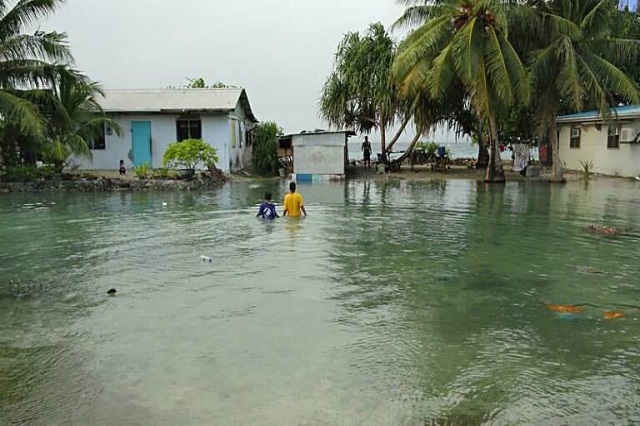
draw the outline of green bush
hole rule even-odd
[[[263,175],[269,175],[273,176],[277,171],[277,144],[278,136],[283,134],[282,129],[274,122],[266,122],[258,124],[252,131],[253,149],[252,165],[254,172]]]
[[[53,166],[45,166],[38,168],[36,166],[28,165],[17,166],[9,167],[5,170],[4,175],[0,176],[0,180],[7,182],[25,182],[34,181],[40,179],[52,179],[56,174]]]
[[[144,163],[142,164],[133,168],[134,173],[138,178],[143,179],[147,178],[149,171],[150,168],[148,163]]]
[[[185,169],[195,170],[200,163],[204,164],[208,168],[215,168],[215,163],[219,162],[216,149],[208,144],[203,139],[186,139],[186,140],[171,143],[167,148],[163,156],[163,166],[177,168],[182,165]]]
[[[594,173],[594,166],[592,160],[580,160],[581,168],[582,166],[581,173],[584,178],[584,179],[589,180]]]
[[[420,142],[416,144],[416,149],[425,151],[428,155],[435,155],[438,149],[438,144],[434,142]]]
[[[151,173],[152,178],[157,179],[163,179],[165,180],[170,178],[170,170],[167,168],[156,168],[158,169],[153,169]]]

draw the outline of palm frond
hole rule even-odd
[[[48,17],[60,7],[64,2],[64,0],[19,0],[12,8],[7,11],[7,1],[3,0],[2,3],[5,8],[5,12],[0,20],[0,40],[2,40],[19,33],[26,27],[37,23],[40,19]]]
[[[558,45],[557,58],[560,63],[560,70],[556,80],[556,87],[561,98],[565,99],[578,110],[582,110],[586,94],[581,83],[581,78],[578,66],[578,55],[574,48],[572,41],[567,37],[562,37]]]
[[[44,132],[44,125],[41,117],[38,112],[37,108],[30,102],[6,91],[0,90],[0,114],[8,121],[16,124],[23,134],[39,138],[43,136]]]
[[[415,5],[407,8],[401,16],[392,24],[391,29],[392,30],[415,27],[422,25],[433,16],[432,13],[433,8],[428,5]]]
[[[640,102],[640,96],[637,83],[625,73],[613,64],[593,53],[585,53],[579,60],[582,75],[586,83],[587,91],[595,99],[597,104],[602,105],[602,110],[609,110],[609,98],[608,94],[614,93],[624,97],[634,103]]]

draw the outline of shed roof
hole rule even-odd
[[[602,115],[596,110],[591,111],[576,113],[560,116],[556,119],[558,123],[569,123],[580,122],[597,121],[602,120]],[[614,107],[610,110],[613,116],[617,113],[619,119],[624,118],[640,118],[640,105],[635,104],[617,107]]]
[[[290,138],[294,136],[302,136],[309,135],[311,136],[329,134],[346,134],[346,136],[355,136],[356,132],[349,130],[344,130],[342,131],[308,131],[304,132],[294,133],[283,135],[279,137],[281,139],[286,138]]]
[[[135,113],[206,112],[226,112],[234,110],[239,101],[248,119],[255,122],[257,121],[251,109],[245,90],[240,88],[207,88],[205,89],[147,89],[125,90],[106,90],[104,97],[98,100],[105,112],[120,113]]]

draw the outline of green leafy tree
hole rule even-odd
[[[203,77],[197,77],[199,78],[186,79],[190,82],[186,86],[186,88],[195,88],[199,89],[208,88],[215,88],[219,89],[226,88],[238,88],[237,86],[231,85],[226,84],[218,81],[210,85],[208,85]]]
[[[269,175],[273,176],[276,172],[277,166],[277,146],[278,136],[283,135],[283,130],[274,122],[264,122],[256,125],[251,132],[253,145],[252,156],[252,164],[254,172],[263,175]]]
[[[191,170],[195,170],[201,163],[210,169],[215,168],[215,164],[219,161],[217,154],[216,149],[201,139],[186,139],[186,140],[171,143],[167,148],[163,156],[163,165],[166,167],[177,167],[182,166],[186,169]]]
[[[433,99],[445,98],[458,84],[463,86],[468,96],[471,108],[479,122],[488,123],[490,132],[490,157],[485,180],[492,182],[504,182],[504,175],[499,156],[497,118],[507,108],[528,101],[529,89],[525,68],[508,38],[507,7],[500,3],[489,0],[447,0],[421,6],[418,21],[424,23],[407,36],[394,64],[394,73],[404,92],[415,93],[427,87]]]
[[[87,77],[70,69],[61,72],[57,83],[53,89],[41,91],[32,91],[24,95],[36,104],[46,120],[47,126],[47,133],[42,148],[45,161],[54,164],[56,171],[60,172],[63,166],[71,154],[87,158],[92,158],[90,147],[93,140],[105,136],[105,127],[110,127],[116,134],[121,135],[122,130],[118,123],[107,117],[99,103],[98,98],[105,95],[98,83],[90,81]]]
[[[24,90],[55,85],[60,69],[73,61],[64,33],[36,31],[33,35],[23,33],[25,28],[37,23],[39,19],[50,16],[65,1],[61,0],[22,0],[15,2],[0,0],[0,62],[0,115],[19,129],[21,134],[41,137],[45,135],[46,126],[35,105],[21,96]],[[4,140],[3,144],[14,142]]]
[[[622,98],[637,104],[639,97],[636,82],[617,65],[624,65],[637,60],[639,49],[638,40],[613,37],[609,26],[620,16],[612,0],[558,0],[544,1],[532,0],[524,7],[517,8],[512,16],[513,39],[529,44],[530,70],[538,103],[536,110],[537,121],[547,128],[552,152],[552,181],[563,181],[557,136],[557,115],[562,112],[596,108],[605,117],[611,117],[610,107]]]
[[[396,142],[411,119],[405,108],[412,104],[413,99],[403,100],[398,95],[397,87],[391,77],[391,66],[395,57],[396,45],[381,23],[374,23],[364,34],[349,32],[338,45],[333,71],[326,79],[319,104],[320,114],[329,124],[341,128],[347,128],[366,133],[376,130],[380,132],[381,149],[383,153],[388,151],[386,136],[387,129],[399,119],[401,123],[399,129],[390,142],[390,147]]]
[[[423,92],[429,92],[428,86],[418,87],[418,96],[422,101],[437,105],[438,117],[437,125],[444,127],[455,132],[457,136],[469,136],[474,144],[478,144],[478,158],[475,167],[486,169],[489,163],[489,137],[487,137],[487,126],[483,121],[478,119],[472,108],[469,95],[464,85],[459,81],[455,81],[444,97],[436,100],[428,99]],[[404,12],[393,25],[391,29],[412,29],[424,25],[429,19],[433,11],[432,5],[441,3],[440,1],[430,2],[422,0],[398,0],[407,6]],[[417,129],[421,128],[428,129],[431,124],[424,121],[425,118],[432,119],[434,114],[417,113],[414,117],[414,125]],[[405,39],[400,45],[399,50],[403,50],[409,41]],[[422,104],[416,103],[414,107],[426,110]],[[404,94],[409,91],[407,87],[402,87]],[[395,74],[393,78],[399,78]]]

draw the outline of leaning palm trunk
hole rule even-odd
[[[387,151],[390,152],[395,144],[399,139],[399,138],[411,119],[411,116],[407,116],[402,122],[400,127],[389,144],[386,148]]]
[[[413,151],[415,147],[421,136],[421,132],[417,132],[407,149],[405,151],[398,159],[394,160],[394,162],[401,163],[409,157]]]
[[[551,145],[552,156],[551,175],[550,182],[564,182],[563,174],[559,154],[558,140],[557,125],[556,117],[552,116],[550,120],[549,136],[549,140]]]
[[[505,183],[505,177],[501,161],[498,144],[498,133],[496,120],[493,114],[489,117],[491,137],[490,138],[490,154],[489,163],[486,171],[485,182],[498,183]]]

